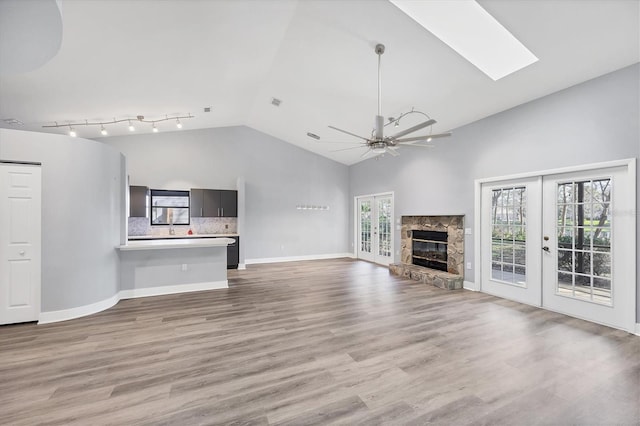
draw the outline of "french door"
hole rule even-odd
[[[482,274],[482,290],[493,295],[541,307],[541,246],[539,237],[541,230],[541,177],[528,178],[482,185],[482,257],[483,261]]]
[[[385,194],[383,195],[356,197],[357,219],[357,257],[361,259],[385,265],[392,263],[393,249],[393,234],[392,230],[393,222],[393,198],[392,194]]]
[[[625,166],[547,175],[528,178],[485,183],[481,186],[481,290],[488,293],[629,331],[633,330],[635,321],[635,224],[633,196],[635,189],[632,177]]]

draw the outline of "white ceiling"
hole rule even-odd
[[[60,52],[41,68],[24,74],[0,74],[0,119],[15,118],[25,123],[21,127],[0,122],[1,127],[62,133],[69,129],[43,129],[41,125],[86,120],[106,121],[143,115],[151,119],[190,113],[197,118],[183,121],[184,129],[245,125],[348,165],[360,161],[361,150],[330,152],[343,146],[323,141],[357,141],[328,128],[329,124],[363,135],[370,134],[377,108],[377,58],[373,47],[380,42],[388,47],[382,58],[382,115],[394,117],[414,107],[438,120],[432,132],[446,131],[640,61],[639,0],[479,0],[480,4],[541,60],[495,82],[386,0],[275,0],[61,1],[63,34]],[[78,127],[79,137],[99,138],[99,127]],[[126,124],[109,127],[110,135],[129,134]],[[160,131],[176,130],[173,122],[159,123]],[[398,130],[423,120],[407,117]],[[307,131],[322,136],[320,143],[306,136]],[[283,100],[279,108],[270,105],[272,96]],[[150,132],[150,126],[139,126],[137,132]],[[402,147],[399,152],[404,155],[414,147]],[[209,114],[202,111],[205,106],[213,107]],[[441,138],[435,145],[449,142]]]

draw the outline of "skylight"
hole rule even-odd
[[[459,54],[495,81],[538,61],[537,57],[530,51],[493,17],[474,0],[432,0],[426,1],[404,0],[389,0],[398,8],[453,49]]]

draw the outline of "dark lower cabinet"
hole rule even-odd
[[[237,269],[239,262],[239,235],[234,237],[227,237],[234,239],[236,242],[227,246],[227,269]]]

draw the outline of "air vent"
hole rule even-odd
[[[279,107],[282,101],[281,100],[276,98],[272,98],[271,103],[273,105],[277,107]]]
[[[307,136],[308,136],[314,139],[319,140],[320,138],[321,137],[313,133],[309,132],[307,132]]]
[[[211,107],[204,107],[204,112],[209,113],[207,112],[211,112]]]

